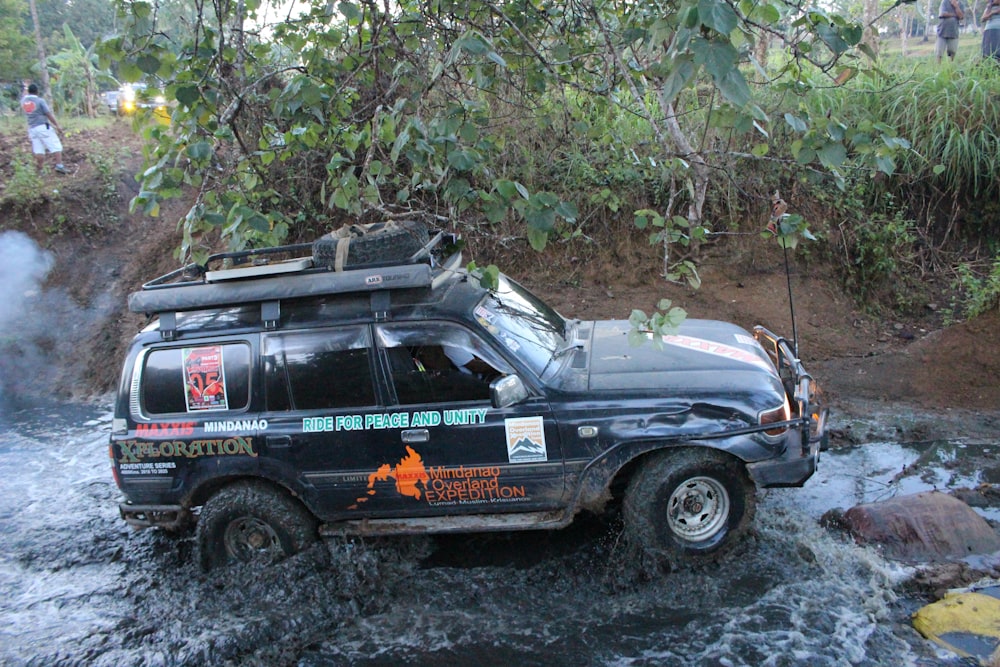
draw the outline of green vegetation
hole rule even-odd
[[[980,62],[979,35],[963,35],[957,62],[935,63],[932,39],[910,38],[905,58],[898,40],[883,41],[878,62],[862,41],[863,27],[834,13],[773,2],[710,0],[557,3],[467,2],[313,2],[298,3],[290,21],[274,2],[187,6],[173,2],[128,2],[119,7],[116,35],[98,45],[90,23],[49,24],[43,31],[58,112],[69,133],[92,109],[96,91],[122,81],[141,81],[166,94],[171,122],[145,125],[146,163],[134,209],[155,217],[166,200],[181,196],[191,205],[182,221],[182,259],[199,259],[221,243],[235,250],[308,239],[346,222],[415,218],[485,236],[526,241],[539,251],[553,243],[581,248],[627,237],[658,246],[662,278],[698,285],[698,249],[707,239],[720,244],[761,235],[777,191],[788,206],[775,222],[780,244],[810,258],[833,260],[848,287],[875,308],[919,308],[921,282],[930,272],[960,285],[988,284],[989,269],[1000,251],[998,146],[1000,67]],[[106,153],[90,159],[112,190],[115,157]],[[23,132],[23,119],[0,117],[0,128]],[[670,317],[654,313],[648,322],[669,323]]]
[[[27,212],[45,200],[44,184],[36,169],[33,157],[27,152],[14,154],[11,161],[12,176],[7,182],[0,197],[0,205],[10,206],[15,212]]]

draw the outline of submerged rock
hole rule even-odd
[[[896,497],[886,501],[856,506],[845,512],[841,520],[844,526],[859,543],[879,546],[887,558],[906,561],[930,561],[954,559],[975,555],[991,554],[1000,550],[1000,537],[987,521],[962,501],[940,492],[926,492]]]

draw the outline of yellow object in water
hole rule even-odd
[[[944,598],[922,608],[913,614],[913,625],[922,635],[961,656],[978,659],[981,666],[1000,667],[1000,584],[981,587],[974,587],[947,593]]]

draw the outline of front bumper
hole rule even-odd
[[[763,327],[757,325],[754,329],[754,335],[774,364],[790,400],[797,410],[800,438],[797,442],[790,442],[784,456],[777,459],[748,464],[748,470],[760,487],[801,486],[817,469],[821,450],[825,449],[828,441],[827,426],[829,411],[822,399],[822,392],[818,384],[805,369],[790,342]]]
[[[785,453],[781,458],[773,459],[747,464],[747,470],[758,487],[762,488],[781,487],[793,487],[802,486],[814,473],[818,466],[820,455],[821,441],[817,439],[809,442],[808,447],[804,450],[794,445],[788,447]]]

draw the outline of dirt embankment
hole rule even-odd
[[[145,322],[125,309],[126,296],[143,282],[178,266],[172,254],[178,242],[176,223],[184,208],[179,201],[154,220],[128,211],[128,203],[138,188],[133,176],[141,167],[141,147],[128,122],[118,122],[109,128],[67,136],[65,156],[70,176],[47,175],[41,203],[27,208],[8,203],[0,207],[4,230],[21,230],[51,252],[55,260],[47,287],[64,292],[74,305],[67,317],[77,321],[52,323],[53,342],[69,335],[72,346],[49,344],[61,357],[56,394],[81,396],[106,392],[116,384],[123,345]],[[995,310],[976,320],[944,328],[936,311],[908,321],[880,319],[861,312],[827,269],[802,263],[792,255],[790,281],[801,357],[825,388],[830,404],[857,415],[869,410],[905,415],[919,413],[940,415],[940,420],[923,420],[917,429],[949,428],[958,431],[995,432],[1000,416],[1000,312]],[[537,257],[518,249],[507,258],[493,246],[470,239],[469,251],[482,264],[495,261],[569,317],[584,318],[627,318],[634,307],[650,313],[664,296],[686,309],[691,317],[725,319],[748,327],[759,324],[790,337],[793,333],[784,261],[778,248],[761,240],[739,248],[722,243],[706,252],[701,265],[703,284],[697,292],[658,279],[658,251],[632,239],[608,250],[576,249],[555,243],[552,253]],[[28,142],[0,136],[0,182],[10,184],[13,158]]]

